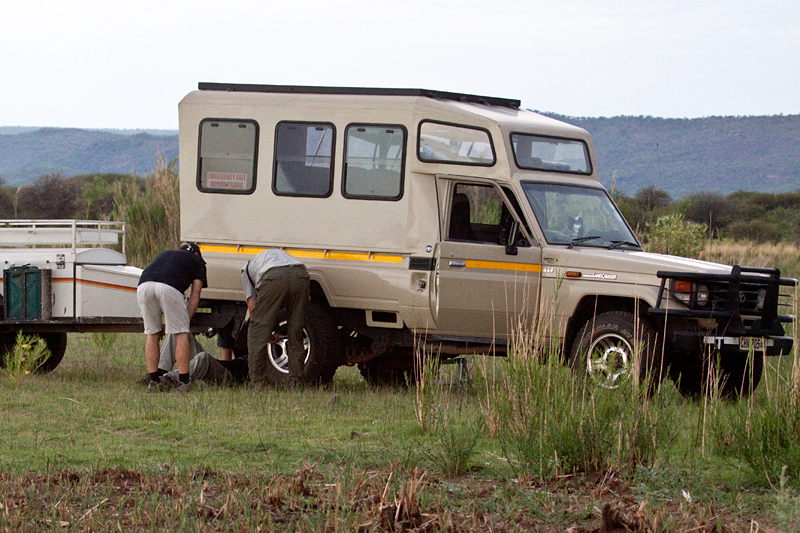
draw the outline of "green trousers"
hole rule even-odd
[[[303,341],[303,334],[307,305],[309,297],[309,276],[305,267],[301,265],[270,268],[257,283],[257,293],[255,306],[250,318],[248,334],[248,353],[249,373],[251,381],[256,384],[279,383],[283,381],[283,377],[268,358],[269,337],[276,328],[282,307],[287,308],[288,354],[288,383],[295,385],[303,383],[305,352]]]

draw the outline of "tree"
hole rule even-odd
[[[661,189],[657,189],[652,184],[644,189],[640,189],[633,198],[621,197],[620,207],[629,223],[635,229],[642,230],[646,225],[651,223],[666,213],[672,202],[671,196],[665,191]]]
[[[635,200],[641,210],[650,213],[664,209],[670,206],[672,199],[668,192],[662,189],[656,189],[654,185],[650,185],[636,192]]]
[[[21,187],[18,193],[17,207],[18,218],[37,219],[68,219],[74,217],[76,200],[79,193],[78,183],[69,180],[59,173],[41,175],[32,185]]]
[[[707,225],[711,236],[719,236],[719,230],[724,228],[730,223],[733,210],[732,202],[718,193],[698,193],[688,197],[682,201],[682,210],[687,221],[703,224]]]
[[[7,219],[14,218],[14,201],[15,187],[5,186],[5,180],[0,176],[0,219]]]

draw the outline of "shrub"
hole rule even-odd
[[[15,344],[10,352],[3,354],[4,364],[0,372],[11,380],[17,381],[34,372],[41,367],[51,354],[46,343],[38,336],[29,336],[25,335],[20,331],[17,335]]]
[[[659,217],[653,224],[648,224],[642,236],[645,241],[647,251],[686,257],[697,258],[704,247],[705,243],[706,225],[685,221],[682,214],[672,214]]]

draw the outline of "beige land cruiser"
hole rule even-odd
[[[312,279],[312,301],[307,322],[307,377],[322,382],[330,380],[338,366],[358,364],[364,377],[375,384],[397,380],[413,366],[414,344],[445,358],[467,353],[503,354],[514,330],[547,320],[548,332],[572,367],[611,387],[633,370],[659,380],[668,368],[687,394],[699,393],[710,354],[718,354],[728,392],[750,392],[759,382],[764,356],[789,351],[793,343],[781,326],[793,317],[780,312],[780,287],[794,284],[774,270],[733,267],[645,252],[600,182],[590,134],[582,129],[521,109],[517,100],[424,90],[278,86],[203,83],[180,102],[181,239],[199,242],[208,266],[209,288],[203,291],[205,314],[197,315],[196,329],[233,335],[240,349],[246,350],[246,338],[240,326],[245,313],[239,270],[249,258],[264,248],[281,247],[306,263]],[[277,383],[287,376],[283,343],[272,347],[273,378]]]

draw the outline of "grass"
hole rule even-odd
[[[643,531],[779,531],[783,524],[796,523],[797,481],[786,471],[772,485],[749,466],[746,459],[722,445],[701,447],[704,436],[710,441],[714,432],[703,403],[684,400],[669,389],[644,404],[634,395],[622,401],[622,411],[601,391],[573,397],[566,411],[562,405],[571,376],[545,362],[525,361],[526,383],[549,378],[565,395],[548,394],[545,387],[519,387],[521,361],[480,358],[472,361],[474,387],[441,386],[431,377],[425,394],[428,426],[420,426],[416,387],[376,389],[365,384],[354,368],[339,368],[331,387],[300,392],[203,386],[189,394],[150,394],[136,380],[144,375],[143,336],[121,334],[113,341],[72,334],[66,358],[53,373],[16,382],[0,378],[0,530],[128,530],[399,531],[536,531],[594,531],[603,524]],[[590,462],[550,470],[530,468],[536,453],[553,456],[536,436],[548,436],[556,441],[593,450]],[[766,379],[750,405],[719,401],[712,408],[723,429],[742,419],[741,412],[762,412],[770,406],[773,378]],[[535,403],[558,426],[537,424],[527,433],[502,403],[523,400]],[[672,438],[652,440],[652,431],[643,444],[647,454],[622,443],[654,417],[673,428]],[[770,359],[767,377],[791,375],[791,362]],[[504,390],[492,393],[491,381]]]

